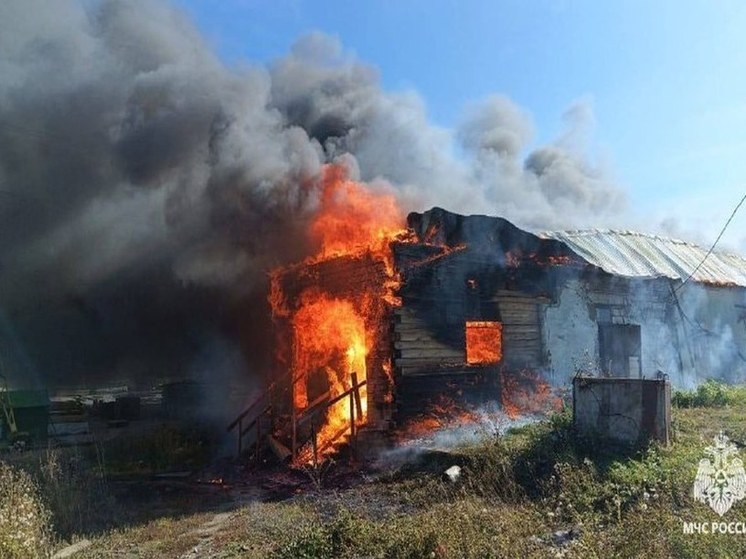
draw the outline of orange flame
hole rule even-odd
[[[491,364],[498,363],[502,358],[502,324],[499,322],[483,321],[466,321],[466,343],[467,363],[472,364]]]
[[[451,429],[477,423],[480,419],[479,414],[462,402],[458,402],[455,398],[440,393],[428,407],[427,411],[407,421],[398,432],[397,437],[400,442],[426,437],[436,431],[443,429]]]
[[[538,414],[553,411],[561,411],[563,404],[561,396],[545,381],[535,372],[528,370],[524,370],[516,372],[506,372],[501,375],[501,398],[503,410],[509,417],[514,418],[524,414]]]
[[[387,191],[375,192],[365,185],[348,179],[344,168],[338,165],[329,165],[324,168],[321,187],[320,207],[312,221],[309,231],[311,238],[319,242],[321,247],[318,259],[352,254],[360,250],[370,250],[388,258],[388,244],[403,230],[404,216],[392,192]]]
[[[359,294],[333,297],[316,289],[306,289],[298,298],[296,307],[290,308],[279,277],[283,270],[275,270],[271,275],[269,300],[274,316],[288,318],[292,327],[292,353],[290,366],[293,380],[293,404],[298,415],[318,401],[331,400],[351,389],[354,372],[359,383],[368,379],[367,356],[379,336],[380,318],[375,309],[383,305],[397,305],[395,293],[400,281],[393,271],[393,255],[389,243],[403,234],[404,216],[392,192],[384,190],[375,191],[366,185],[350,180],[342,166],[328,165],[323,170],[318,186],[320,190],[319,207],[308,227],[309,238],[319,246],[319,252],[305,260],[301,265],[309,265],[334,258],[368,254],[385,265],[386,277],[382,281],[374,281]],[[325,422],[317,426],[317,444],[321,458],[330,452],[351,430],[351,401],[346,397],[331,405],[319,418]],[[368,393],[367,385],[359,389],[362,418],[353,410],[356,424],[367,421]],[[381,375],[385,377],[391,374],[391,363],[383,363]],[[301,462],[310,460],[305,448],[296,459]]]
[[[321,391],[327,390],[331,399],[352,388],[352,374],[356,373],[358,382],[366,380],[366,358],[368,351],[364,321],[349,301],[333,299],[314,291],[303,293],[301,306],[292,319],[294,342],[293,369],[295,382],[294,403],[297,410],[304,410],[309,404],[308,381],[322,385]],[[317,437],[322,444],[332,440],[338,432],[351,424],[348,400],[343,399],[331,406],[327,412],[325,423],[319,431]],[[365,386],[360,389],[363,417],[356,420],[364,422],[367,405],[367,391]]]

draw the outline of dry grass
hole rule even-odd
[[[49,550],[51,533],[50,515],[39,494],[38,488],[28,473],[23,470],[15,468],[0,460],[0,557],[7,559],[31,559],[45,556]]]
[[[732,397],[723,405],[674,410],[674,443],[669,449],[654,445],[642,450],[612,448],[573,433],[568,415],[553,416],[550,420],[518,429],[504,437],[488,436],[478,444],[459,449],[456,457],[463,466],[462,480],[455,484],[443,481],[436,473],[443,464],[429,464],[417,471],[400,471],[348,490],[316,489],[281,503],[254,503],[237,508],[215,523],[215,512],[202,512],[146,521],[98,535],[81,557],[178,557],[185,553],[192,557],[239,558],[347,558],[368,557],[420,559],[527,557],[601,558],[614,557],[690,558],[746,556],[746,537],[737,535],[684,535],[682,522],[720,520],[707,506],[692,501],[691,486],[703,448],[720,429],[740,443],[746,442],[746,398]],[[746,502],[740,502],[728,514],[726,520],[746,521]],[[571,537],[559,537],[555,532],[573,529]]]
[[[81,559],[98,559],[104,557],[170,558],[179,557],[194,548],[200,541],[199,527],[208,522],[212,515],[208,513],[203,513],[185,516],[180,518],[163,518],[154,520],[138,526],[112,531],[94,539],[94,546],[75,556]]]

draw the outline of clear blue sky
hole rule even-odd
[[[533,115],[538,143],[552,140],[562,128],[561,115],[571,102],[585,95],[593,99],[596,118],[596,142],[602,155],[610,160],[615,179],[628,190],[632,205],[647,216],[675,215],[684,229],[699,229],[712,239],[746,189],[746,1],[576,1],[550,0],[452,1],[418,0],[384,1],[226,0],[216,1],[178,0],[228,64],[243,60],[265,62],[284,54],[299,35],[315,29],[339,37],[345,48],[379,69],[383,86],[389,90],[415,89],[424,98],[431,121],[446,127],[455,126],[466,104],[494,93],[504,93]],[[732,245],[746,246],[746,207],[726,237]]]

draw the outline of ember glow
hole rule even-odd
[[[466,321],[466,352],[468,364],[494,364],[499,362],[502,358],[502,325],[500,322],[488,321]]]
[[[287,365],[292,373],[293,391],[292,401],[297,418],[318,405],[322,406],[353,388],[353,377],[360,383],[368,380],[368,356],[385,326],[380,310],[399,303],[394,293],[400,284],[393,271],[390,243],[404,233],[404,217],[392,194],[349,179],[344,168],[335,164],[324,168],[319,184],[319,207],[308,227],[308,238],[320,248],[317,253],[296,266],[310,273],[311,266],[340,259],[367,259],[378,264],[383,276],[365,277],[359,292],[337,296],[309,287],[299,295],[296,307],[289,309],[279,278],[284,269],[273,271],[269,299],[275,317],[284,317],[290,319],[292,339],[290,358],[277,360]],[[334,403],[312,420],[316,437],[317,459],[330,453],[351,434],[352,417],[357,426],[368,420],[368,385],[359,389],[360,411],[347,396]],[[302,446],[295,462],[308,463],[313,457],[309,445],[299,441]],[[387,361],[380,365],[380,375],[391,380],[391,362]],[[390,402],[390,394],[382,399]]]
[[[480,416],[477,411],[466,406],[447,395],[441,393],[429,407],[428,411],[406,422],[398,434],[400,442],[416,439],[426,438],[438,430],[455,429],[466,425],[475,424],[480,421]]]
[[[553,387],[542,379],[536,372],[528,370],[501,373],[500,384],[501,399],[503,410],[510,418],[516,418],[525,414],[540,414],[552,411],[561,411],[563,403],[561,397]]]

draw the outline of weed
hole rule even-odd
[[[738,402],[742,403],[746,403],[746,387],[728,385],[712,379],[708,379],[702,383],[694,390],[676,390],[672,396],[672,405],[679,408],[693,408],[706,407],[713,408],[722,407],[733,405]]]
[[[15,468],[0,460],[0,556],[7,559],[30,559],[46,556],[50,547],[51,531],[50,514],[40,496],[38,488],[28,473],[23,470]]]

